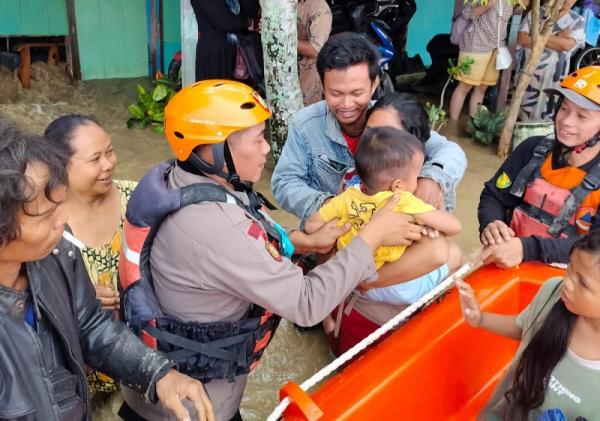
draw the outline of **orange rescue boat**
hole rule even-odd
[[[453,288],[447,294],[430,305],[396,331],[352,362],[309,395],[304,392],[294,383],[290,382],[280,392],[282,397],[288,396],[292,402],[284,413],[284,420],[360,420],[375,419],[446,420],[474,420],[508,367],[517,348],[518,342],[469,327],[462,318],[457,291]],[[526,263],[517,268],[504,270],[491,266],[482,267],[465,278],[473,287],[484,311],[508,314],[516,314],[526,307],[544,281],[551,277],[564,275],[564,270],[537,263]]]

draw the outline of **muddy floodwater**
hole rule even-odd
[[[93,114],[111,135],[119,161],[115,178],[138,180],[150,166],[171,156],[167,142],[161,136],[148,130],[128,129],[124,125],[128,117],[127,105],[136,101],[135,83],[149,84],[147,79],[127,79],[92,81],[73,84],[67,78],[64,67],[35,63],[32,70],[34,79],[29,90],[21,90],[13,72],[0,68],[0,115],[9,117],[25,130],[41,134],[49,122],[65,113]],[[319,331],[298,333],[290,323],[283,322],[266,352],[258,369],[252,373],[242,404],[242,414],[245,420],[263,420],[278,403],[278,390],[287,380],[292,379],[300,383],[331,360],[323,336]],[[490,178],[500,163],[492,148],[480,145],[464,135],[454,125],[445,127],[440,131],[461,146],[468,156],[469,166],[457,192],[458,203],[456,213],[462,223],[463,230],[455,239],[466,255],[478,248],[476,209],[483,182]],[[116,420],[115,412],[119,405],[117,398],[94,411],[94,420]],[[297,226],[297,219],[286,212],[279,210],[274,212],[274,217],[284,225],[291,228]],[[270,183],[271,169],[267,167],[257,189],[271,198]]]

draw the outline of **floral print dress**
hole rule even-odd
[[[121,221],[117,230],[109,243],[96,247],[88,247],[84,245],[81,249],[83,260],[90,278],[94,286],[102,286],[117,290],[118,280],[118,264],[120,252],[122,227],[125,216],[127,203],[133,191],[137,185],[136,182],[124,180],[115,180],[114,182],[120,194]],[[90,392],[112,392],[120,390],[119,384],[109,377],[98,371],[92,370],[88,375],[88,384]]]

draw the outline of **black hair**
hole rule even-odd
[[[68,114],[57,118],[48,125],[43,134],[44,138],[56,147],[64,150],[67,160],[71,158],[74,152],[71,142],[75,130],[83,125],[95,124],[101,127],[97,119],[90,115],[72,114]]]
[[[369,41],[363,35],[351,32],[343,32],[331,36],[325,43],[319,52],[317,59],[317,68],[321,81],[323,82],[325,72],[334,69],[344,69],[358,64],[365,63],[368,65],[368,71],[371,82],[375,81],[379,72],[379,66],[380,56],[379,52],[373,44]]]
[[[355,156],[355,165],[357,173],[364,184],[368,189],[379,191],[383,184],[394,179],[403,177],[415,154],[419,152],[423,153],[423,146],[416,137],[407,132],[390,127],[376,127],[366,129],[359,141],[358,147]]]
[[[539,329],[533,336],[531,340],[519,358],[515,371],[514,379],[511,387],[505,394],[508,404],[504,419],[517,420],[526,420],[530,411],[542,405],[549,383],[551,373],[567,351],[575,323],[578,316],[568,310],[563,301],[559,299],[552,307]],[[600,229],[596,229],[577,239],[571,248],[570,256],[572,256],[575,250],[583,251],[600,256]]]
[[[404,130],[412,134],[424,143],[430,138],[430,125],[427,113],[425,108],[419,100],[417,96],[407,93],[394,92],[379,98],[372,108],[368,111],[368,115],[379,109],[386,109],[391,108],[397,113],[399,121]]]
[[[20,226],[18,220],[19,212],[27,213],[26,207],[37,195],[37,190],[33,180],[24,173],[31,164],[40,164],[46,167],[48,171],[48,180],[44,190],[45,197],[56,204],[51,195],[56,187],[68,185],[63,152],[54,147],[40,137],[26,134],[18,130],[6,119],[0,117],[0,200],[1,206],[0,229],[0,247],[4,247],[20,235]]]

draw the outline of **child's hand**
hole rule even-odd
[[[459,293],[461,308],[463,316],[469,325],[473,327],[479,327],[484,319],[478,302],[475,297],[471,286],[462,279],[458,277],[455,277],[455,283]]]
[[[439,237],[439,231],[429,226],[424,226],[424,235],[432,239],[434,239]]]

